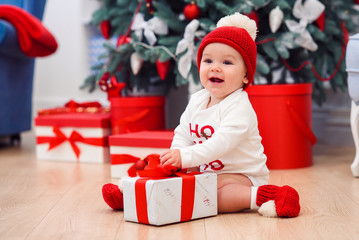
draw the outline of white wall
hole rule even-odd
[[[91,17],[92,12],[99,7],[97,0],[48,0],[45,9],[43,23],[55,37],[59,45],[58,49],[53,55],[43,58],[36,58],[34,81],[34,92],[33,99],[34,113],[38,109],[58,106],[62,105],[71,99],[79,101],[99,101],[103,104],[108,104],[106,94],[98,90],[91,94],[86,90],[80,90],[79,88],[90,73],[90,69],[88,59],[88,40],[90,32],[89,27],[86,23]]]

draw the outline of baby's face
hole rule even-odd
[[[244,84],[248,83],[248,78],[246,77],[247,69],[244,61],[240,53],[233,48],[225,44],[219,43],[210,43],[204,49],[200,65],[200,80],[204,88],[210,92],[212,100],[219,102],[233,92],[243,87]]]

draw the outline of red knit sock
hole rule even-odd
[[[119,189],[117,185],[110,183],[109,184],[105,184],[102,189],[102,193],[104,200],[112,209],[117,210],[123,210],[123,195]]]
[[[264,203],[270,200],[275,200],[276,209],[278,216],[283,217],[295,217],[299,215],[300,209],[299,200],[299,196],[297,191],[291,187],[286,185],[286,186],[279,187],[274,185],[265,185],[259,187],[257,193],[257,198],[256,203],[259,207]]]

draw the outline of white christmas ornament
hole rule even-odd
[[[294,5],[293,10],[293,14],[296,18],[300,19],[299,23],[295,21],[291,20],[286,20],[285,22],[290,31],[296,33],[300,34],[295,40],[295,42],[304,48],[312,51],[316,51],[318,47],[312,38],[309,32],[306,28],[308,24],[316,20],[321,14],[325,10],[325,6],[317,0],[306,0],[304,4],[302,4],[302,0],[297,0]]]
[[[177,55],[187,50],[187,52],[182,56],[181,57],[178,62],[178,69],[183,78],[187,78],[191,68],[192,62],[192,60],[196,58],[196,49],[194,43],[194,38],[197,36],[201,36],[205,34],[205,32],[201,31],[195,31],[198,29],[199,25],[199,21],[196,19],[194,19],[186,26],[184,34],[184,38],[178,42],[175,55],[176,54]]]
[[[130,58],[131,68],[134,75],[137,75],[142,67],[143,63],[143,60],[137,52],[133,52],[135,53],[132,53]]]
[[[272,9],[270,13],[269,14],[269,22],[270,28],[272,33],[275,33],[279,28],[282,23],[284,16],[283,11],[277,6],[276,8]]]
[[[157,39],[155,34],[164,35],[168,34],[168,26],[164,21],[157,17],[152,18],[146,22],[144,19],[144,15],[141,13],[137,13],[134,19],[134,21],[131,30],[134,30],[136,35],[139,39],[141,42],[142,38],[142,32],[149,44],[152,46],[156,43]]]

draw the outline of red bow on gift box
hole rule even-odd
[[[57,147],[63,143],[67,141],[69,141],[70,144],[78,160],[81,153],[81,152],[80,148],[75,143],[80,142],[96,146],[108,146],[108,142],[106,137],[100,138],[84,138],[81,134],[76,131],[72,131],[70,137],[67,137],[58,127],[54,126],[53,127],[53,131],[55,135],[54,137],[44,137],[38,136],[37,139],[37,144],[48,143],[49,143],[49,146],[48,151],[49,151]]]
[[[114,164],[122,164],[133,163],[133,165],[129,168],[127,172],[129,177],[135,177],[139,174],[136,173],[140,170],[142,170],[146,167],[148,167],[147,163],[148,165],[149,163],[151,167],[156,162],[157,164],[157,158],[158,160],[158,165],[159,163],[159,155],[157,154],[151,154],[143,158],[138,157],[127,154],[111,154],[111,163]],[[142,164],[140,163],[144,163],[144,165]]]
[[[87,102],[79,103],[73,100],[71,100],[64,105],[64,106],[70,108],[75,108],[82,107],[87,108],[91,107],[96,108],[100,108],[103,106],[98,102],[97,101]]]
[[[137,216],[138,222],[143,223],[149,224],[147,205],[146,187],[146,182],[149,180],[158,180],[167,178],[172,177],[181,177],[182,181],[181,213],[181,217],[180,221],[187,221],[192,219],[193,209],[194,205],[195,191],[195,185],[196,181],[194,175],[201,174],[198,172],[186,173],[187,169],[178,170],[177,168],[170,165],[164,165],[160,164],[159,155],[152,155],[149,162],[148,166],[143,170],[138,171],[138,173],[141,178],[137,179],[135,183],[136,204]]]
[[[143,158],[138,157],[127,154],[111,154],[111,164],[122,164],[133,163],[129,169],[127,170],[128,176],[132,177],[136,177],[138,175],[141,177],[145,177],[160,178],[165,177],[176,176],[174,174],[177,170],[177,168],[169,165],[160,165],[159,154],[151,154]],[[177,173],[183,173],[187,170],[182,170]],[[142,163],[145,163],[144,167]]]
[[[54,149],[55,148],[61,144],[66,141],[69,141],[74,152],[77,158],[78,159],[81,152],[79,148],[76,144],[76,142],[83,142],[83,138],[84,139],[77,131],[73,131],[70,136],[69,138],[64,135],[62,131],[58,128],[57,127],[53,127],[53,132],[55,133],[56,137],[49,142],[49,146],[48,150]]]
[[[60,107],[49,109],[42,109],[38,110],[38,114],[39,116],[46,115],[58,114],[67,113],[107,113],[110,111],[109,108],[102,107],[100,103],[95,101],[89,102],[78,103],[78,102],[71,100],[65,104],[64,107]]]

